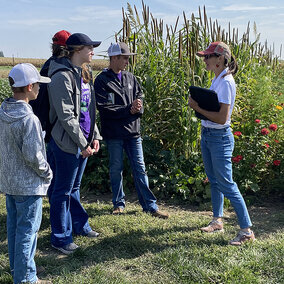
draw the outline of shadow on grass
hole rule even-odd
[[[68,256],[61,255],[51,248],[45,246],[49,240],[45,236],[40,238],[38,249],[40,252],[41,256],[37,258],[37,263],[46,267],[44,276],[48,275],[55,277],[67,272],[80,273],[87,267],[112,261],[121,259],[123,261],[127,259],[135,259],[147,254],[147,253],[156,254],[172,248],[183,246],[195,245],[201,247],[206,247],[214,245],[223,246],[227,246],[227,242],[223,237],[219,237],[212,239],[205,239],[197,236],[189,237],[185,234],[196,230],[196,227],[186,227],[174,226],[169,229],[156,228],[148,230],[136,230],[134,229],[124,233],[120,233],[114,236],[99,237],[97,240],[91,241],[90,245],[81,248],[73,254]]]

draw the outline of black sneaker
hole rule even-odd
[[[58,250],[67,255],[72,254],[75,250],[79,248],[78,244],[77,246],[73,241],[72,243],[70,243],[62,247],[59,247],[52,245],[52,247]]]

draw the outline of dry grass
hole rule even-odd
[[[8,66],[10,67],[15,65],[19,63],[30,63],[34,65],[39,68],[42,66],[47,59],[42,59],[26,58],[22,58],[4,57],[0,57],[0,66]],[[107,67],[108,65],[108,60],[104,59],[93,59],[91,63],[93,70],[102,70],[102,69]]]
[[[0,57],[0,78],[7,78],[10,70],[11,70],[12,66],[13,66],[20,63],[31,63],[37,67],[37,68],[41,68],[44,63],[47,60],[45,59],[22,58],[18,58],[4,57]],[[108,60],[104,59],[95,59],[91,61],[91,66],[93,70],[94,71],[100,71],[108,66]]]

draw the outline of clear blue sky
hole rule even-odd
[[[107,0],[103,1],[87,0],[81,1],[75,0],[0,0],[1,7],[0,14],[0,48],[6,57],[47,58],[51,55],[50,46],[52,36],[61,29],[66,29],[72,33],[79,32],[87,34],[94,40],[102,40],[102,45],[94,50],[98,54],[103,54],[109,45],[114,39],[114,34],[122,27],[122,7],[127,9],[127,2],[136,6],[139,12],[141,12],[142,1],[133,1]],[[263,43],[267,38],[269,46],[275,44],[275,52],[279,55],[280,46],[284,41],[284,0],[258,0],[252,1],[242,0],[236,1],[230,0],[216,1],[207,0],[203,1],[193,0],[144,0],[145,4],[149,7],[154,17],[163,19],[166,24],[174,24],[178,15],[182,17],[183,10],[189,19],[192,13],[197,14],[198,6],[206,5],[207,15],[213,20],[217,19],[223,28],[227,29],[229,21],[232,27],[238,28],[241,33],[245,31],[249,20],[252,28],[255,21]],[[282,48],[282,59],[284,52]]]

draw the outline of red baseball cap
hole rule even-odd
[[[52,41],[53,39],[53,44],[61,45],[62,46],[66,46],[66,41],[69,37],[72,34],[70,33],[69,32],[65,30],[62,30],[58,32],[53,36]]]
[[[231,52],[229,46],[227,45],[223,42],[213,42],[212,41],[206,50],[197,52],[197,55],[203,57],[203,56],[212,54],[223,55],[226,57],[224,58],[230,59],[231,57]]]

